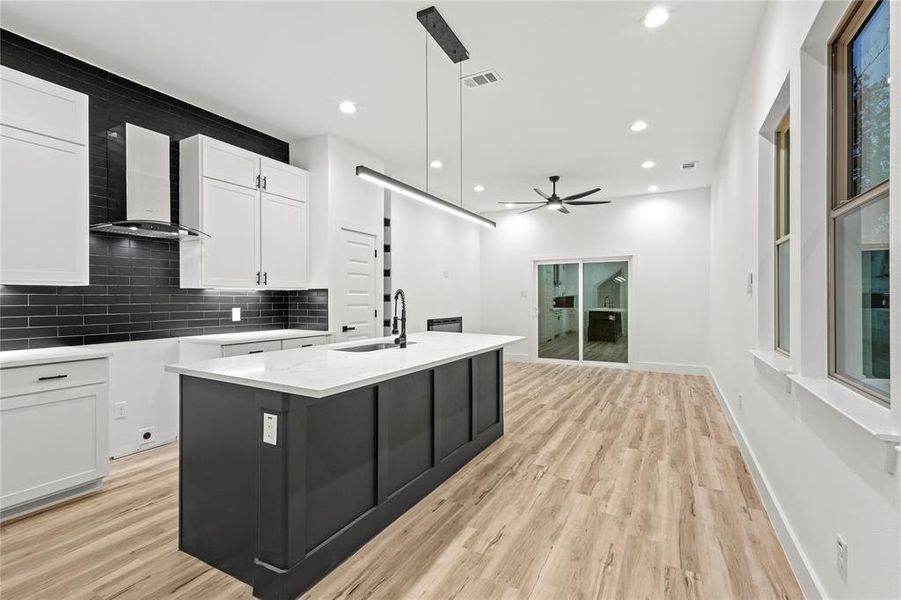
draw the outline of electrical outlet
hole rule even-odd
[[[113,419],[123,419],[127,417],[127,402],[119,402],[114,404],[114,412]]]
[[[155,442],[155,426],[150,426],[148,427],[140,428],[138,431],[138,442],[139,446],[144,445]]]
[[[232,310],[232,321],[235,322],[239,322],[241,319],[241,308],[239,307],[234,307],[230,310]]]
[[[263,442],[272,445],[277,445],[277,422],[278,416],[270,413],[263,413]]]
[[[848,557],[848,549],[847,544],[840,535],[837,534],[836,539],[836,565],[842,580],[847,581]]]

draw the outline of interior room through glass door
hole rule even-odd
[[[629,264],[626,260],[618,262],[583,262],[583,314],[582,325],[583,347],[583,360],[601,362],[628,363],[629,275]]]
[[[578,309],[579,305],[579,263],[574,263],[538,264],[538,358],[569,360],[579,361]]]

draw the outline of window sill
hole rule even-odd
[[[881,441],[891,444],[901,444],[901,433],[893,427],[890,409],[879,405],[872,400],[831,379],[805,376],[790,373],[786,375],[793,383]]]
[[[778,373],[785,375],[792,373],[792,367],[791,360],[784,355],[774,350],[762,350],[752,349],[748,351],[758,362],[768,367]]]

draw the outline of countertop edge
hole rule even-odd
[[[78,352],[72,351],[68,353],[61,353],[57,356],[51,355],[18,358],[10,358],[4,359],[0,354],[0,369],[49,364],[54,364],[87,360],[105,359],[110,357],[113,353],[105,351],[84,350],[78,349]],[[31,352],[31,350],[24,350],[22,351],[8,351],[11,352]],[[44,349],[33,351],[38,352],[44,351]]]
[[[375,384],[420,371],[425,370],[488,352],[497,350],[518,340],[494,344],[440,359],[435,360],[413,367],[406,368],[325,389],[319,390],[269,382],[232,375],[228,375],[193,369],[179,364],[165,365],[166,372],[258,388],[319,399]]]
[[[291,330],[290,334],[283,330],[259,331],[244,332],[178,337],[179,342],[215,345],[228,345],[290,339],[294,339],[325,336],[332,335],[331,331],[308,330],[299,330]],[[224,336],[239,336],[243,333],[260,335],[248,335],[246,340],[223,341],[213,337]]]

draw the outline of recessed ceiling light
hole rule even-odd
[[[656,165],[655,161],[648,160],[641,163],[641,167],[645,169],[649,169],[655,167]]]
[[[443,164],[440,160],[436,159],[432,161],[431,160],[430,167],[434,169],[438,169],[442,168]]]
[[[639,132],[644,130],[648,127],[648,123],[642,120],[638,120],[633,123],[630,127],[631,131],[635,132]]]
[[[661,7],[655,7],[648,12],[643,19],[643,23],[646,28],[651,29],[659,27],[666,23],[670,15],[668,9]]]
[[[511,202],[509,202],[505,204],[506,209],[507,208],[515,208],[516,205]]]
[[[345,100],[340,103],[338,107],[341,112],[345,114],[352,114],[356,112],[357,108],[355,104],[349,100]]]
[[[657,185],[651,185],[647,188],[649,192],[655,192],[659,190],[659,186]]]
[[[476,185],[475,185],[473,189],[477,192],[481,192],[485,189],[483,185],[478,184]]]

